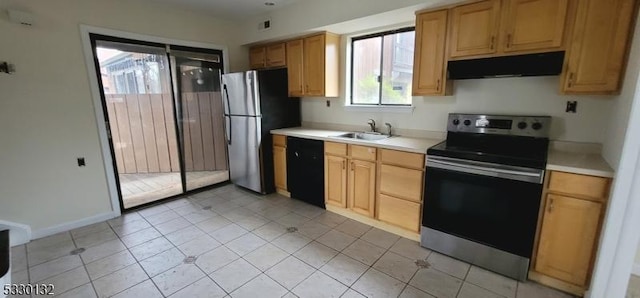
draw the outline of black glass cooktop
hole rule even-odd
[[[543,169],[546,165],[547,153],[549,140],[545,138],[522,137],[516,136],[494,135],[471,133],[449,132],[447,136],[447,140],[432,147],[427,150],[427,155],[432,155],[455,158],[509,165]]]

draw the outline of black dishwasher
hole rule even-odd
[[[324,145],[323,141],[304,139],[292,137],[287,137],[287,186],[292,198],[298,199],[303,201],[320,207],[325,208],[324,199]]]

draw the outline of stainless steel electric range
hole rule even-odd
[[[508,116],[465,114],[449,114],[447,140],[427,150],[427,155],[421,239],[422,246],[519,280],[526,280],[536,230],[547,156],[548,138],[551,118],[544,116]]]

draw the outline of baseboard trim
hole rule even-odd
[[[112,211],[104,213],[98,214],[93,216],[78,220],[64,223],[54,226],[46,228],[33,231],[32,236],[32,240],[41,238],[53,235],[59,233],[68,231],[88,225],[101,222],[110,219],[114,218],[118,216],[117,212]]]
[[[30,226],[24,224],[2,220],[0,220],[0,230],[5,229],[10,229],[10,245],[11,247],[23,244],[29,242],[32,238],[32,231]]]
[[[632,274],[638,276],[640,276],[640,263],[637,263],[637,262],[633,264],[632,270]]]

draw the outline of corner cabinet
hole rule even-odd
[[[562,92],[569,94],[611,94],[619,91],[626,64],[627,54],[632,35],[631,28],[636,8],[634,0],[579,0],[572,40],[567,52],[566,67],[562,77]]]
[[[418,14],[416,18],[415,48],[414,55],[412,95],[416,96],[427,95],[444,95],[446,87],[446,63],[445,58],[448,10],[442,10]]]
[[[287,166],[286,141],[286,137],[281,135],[273,135],[273,150],[274,172],[274,178],[276,190],[279,193],[284,195],[289,196],[287,189]]]
[[[340,41],[339,36],[331,33],[323,33],[287,42],[287,60],[289,83],[289,92],[290,96],[337,97],[339,92],[338,88],[339,68],[339,47]]]
[[[529,278],[577,295],[582,295],[588,287],[596,251],[597,243],[611,180],[606,178],[583,175],[554,171],[549,171],[544,192],[542,206],[537,248]]]

